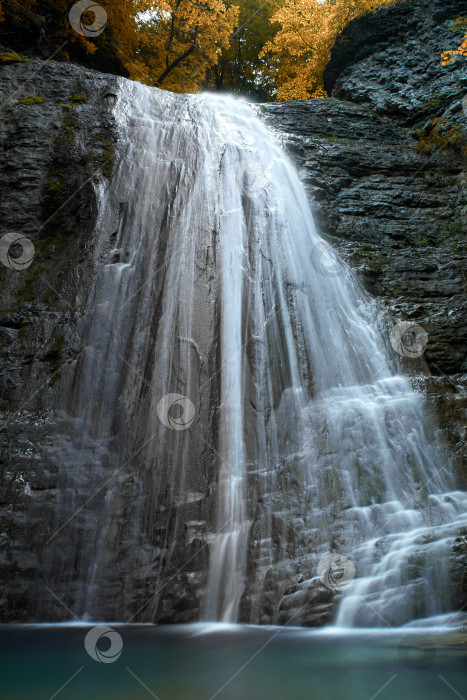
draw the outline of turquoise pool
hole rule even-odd
[[[297,628],[257,627],[236,625],[208,624],[177,626],[128,625],[108,624],[110,630],[92,625],[0,626],[1,662],[1,699],[6,700],[147,700],[152,697],[161,700],[337,700],[454,700],[467,697],[466,659],[467,655],[467,635],[459,631],[434,630],[346,631],[332,629],[316,631]]]

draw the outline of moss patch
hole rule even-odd
[[[86,103],[87,101],[87,96],[84,94],[74,94],[70,96],[69,97],[70,102],[76,105],[82,105]]]
[[[7,52],[0,55],[0,63],[7,64],[19,62],[28,62],[28,59],[27,59],[16,53],[12,52]]]
[[[112,142],[108,142],[105,144],[106,148],[101,160],[101,164],[102,172],[104,176],[110,179],[112,175],[115,163],[115,156],[116,154],[114,146]]]
[[[64,148],[69,148],[73,144],[75,137],[76,118],[74,114],[70,113],[66,113],[63,120],[60,134],[55,141],[55,146],[57,150]]]
[[[420,235],[421,236],[417,236],[414,240],[415,245],[418,247],[430,247],[430,243],[426,236]]]
[[[64,168],[58,168],[56,171],[50,170],[45,186],[45,190],[47,194],[47,202],[51,208],[57,209],[64,201],[67,195],[68,185],[68,174]]]
[[[371,253],[375,252],[375,248],[369,244],[360,244],[358,248],[358,253]]]
[[[462,234],[465,228],[465,225],[463,220],[459,218],[457,218],[451,223],[449,227],[449,231],[450,235],[458,235]]]
[[[104,176],[110,179],[112,175],[115,164],[116,151],[112,141],[109,141],[101,145],[96,145],[96,148],[90,150],[87,154],[89,165],[90,174],[94,176],[97,180],[97,172],[99,168]]]
[[[415,150],[420,153],[433,151],[446,146],[455,147],[465,147],[466,143],[464,129],[462,125],[453,121],[452,119],[439,117],[432,120],[429,126],[424,129],[420,129],[415,132],[415,136],[418,141]]]
[[[69,153],[75,141],[76,115],[67,111],[64,115],[59,136],[55,139],[53,156],[48,171],[44,189],[44,217],[46,221],[42,237],[35,249],[43,260],[53,261],[56,273],[64,264],[63,251],[68,242],[68,234],[73,217],[70,217],[70,209],[67,202],[72,195],[75,188],[73,166],[70,162]],[[50,296],[51,290],[47,289],[43,298]]]
[[[43,97],[40,95],[36,96],[32,96],[32,97],[17,101],[15,104],[18,105],[22,105],[29,106],[43,103]]]

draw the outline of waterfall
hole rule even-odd
[[[168,605],[175,605],[179,621],[187,619],[181,602],[187,590],[204,620],[263,622],[269,604],[271,621],[278,621],[278,607],[268,601],[270,572],[281,571],[281,596],[300,573],[299,595],[319,586],[338,596],[337,624],[353,626],[400,625],[453,610],[449,563],[453,542],[467,523],[465,495],[456,489],[446,457],[430,438],[423,398],[398,371],[385,324],[353,274],[316,232],[304,188],[278,141],[246,102],[207,94],[176,96],[122,80],[115,115],[119,133],[119,156],[110,189],[102,193],[94,256],[99,271],[80,330],[81,350],[64,377],[56,437],[50,443],[49,458],[62,468],[64,480],[51,539],[50,579],[77,616],[99,619],[173,620]],[[353,573],[341,587],[322,567],[328,555]]]

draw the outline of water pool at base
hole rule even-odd
[[[451,700],[467,697],[466,659],[467,655],[467,633],[458,630],[432,629],[374,631],[310,630],[299,628],[255,627],[238,625],[204,624],[176,626],[128,625],[108,624],[114,633],[107,637],[104,626],[89,636],[94,625],[67,625],[5,626],[0,627],[1,671],[0,697],[5,700],[148,700],[152,697],[161,700],[308,700]],[[105,660],[95,661],[85,649],[86,637],[88,649]]]

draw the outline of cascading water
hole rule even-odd
[[[281,595],[298,579],[297,600],[303,601],[309,588],[319,583],[316,567],[325,553],[338,551],[353,562],[358,576],[346,590],[337,615],[338,625],[399,625],[451,611],[453,607],[448,563],[453,541],[467,523],[467,499],[455,487],[442,453],[427,440],[423,400],[395,370],[379,328],[377,314],[352,274],[317,233],[302,184],[277,142],[245,102],[205,95],[176,96],[122,81],[116,113],[120,134],[119,160],[110,191],[103,195],[95,259],[104,259],[82,328],[83,348],[64,382],[62,414],[48,457],[65,466],[66,480],[50,545],[53,552],[50,578],[77,615],[112,619],[165,619],[166,601],[185,570],[191,571],[183,586],[195,586],[201,616],[208,620],[276,622],[280,611],[271,602],[268,577],[278,564],[294,562],[295,568],[282,567]],[[304,561],[315,573],[296,575]],[[175,620],[185,620],[182,606]]]

